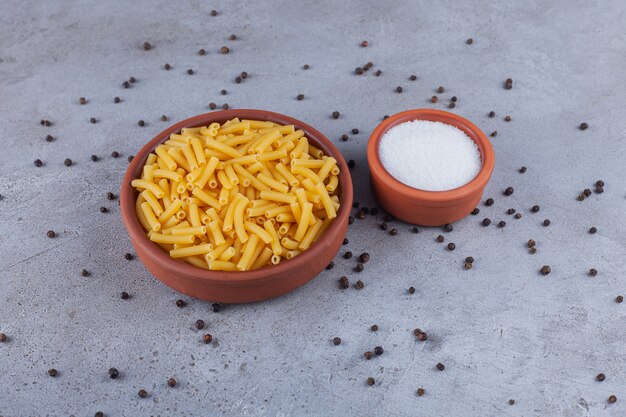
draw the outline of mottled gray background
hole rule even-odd
[[[286,1],[0,1],[0,330],[10,337],[0,348],[0,416],[90,416],[100,409],[108,416],[613,416],[626,414],[626,305],[613,302],[617,294],[625,294],[626,177],[625,173],[626,3],[622,1],[388,1],[384,2]],[[423,228],[416,236],[405,223],[390,222],[400,233],[393,238],[377,226],[383,219],[370,217],[349,227],[347,249],[373,256],[361,275],[365,289],[339,290],[336,280],[345,273],[355,283],[354,260],[335,259],[337,266],[291,294],[266,302],[225,307],[216,315],[207,303],[190,300],[183,310],[173,304],[181,296],[152,278],[138,260],[126,261],[123,253],[132,250],[116,204],[105,199],[107,190],[117,193],[129,156],[168,124],[158,120],[165,113],[172,122],[207,111],[208,102],[282,112],[312,124],[336,142],[347,159],[355,159],[356,202],[372,207],[364,152],[369,133],[384,115],[419,107],[445,108],[451,95],[459,97],[455,112],[475,122],[487,133],[495,130],[496,168],[485,195],[496,203],[455,224],[454,232]],[[605,192],[578,203],[574,198],[598,179],[606,181]],[[192,323],[203,318],[217,342],[207,347]],[[478,225],[484,216],[508,222],[504,229]],[[440,232],[458,246],[453,253],[434,241]],[[366,362],[361,355],[379,344],[385,355]],[[431,335],[426,343],[417,343],[411,331],[418,326]],[[371,60],[375,65],[365,76],[353,75],[354,68]],[[447,88],[436,106],[427,101],[439,84]],[[524,244],[530,238],[537,240],[538,254],[529,255]],[[467,255],[477,259],[471,272],[461,269]],[[525,215],[517,221],[504,213],[511,206]],[[242,85],[232,81],[241,70],[251,74]],[[106,377],[111,365],[121,370],[118,381]],[[361,131],[344,143],[338,139],[354,127]],[[131,75],[139,81],[129,90],[120,87]],[[537,273],[544,263],[553,267],[547,278]],[[507,76],[515,79],[512,91],[502,89]],[[180,383],[174,390],[165,385],[171,375]],[[516,187],[513,197],[501,196],[506,186]],[[149,53],[140,48],[145,40],[155,45]],[[136,396],[140,387],[150,392],[146,400]],[[595,279],[586,275],[591,266],[600,270]],[[52,366],[60,371],[56,379],[46,376]],[[217,54],[223,44],[232,48],[229,55]],[[54,122],[49,129],[38,125],[41,118]],[[584,133],[576,127],[585,120],[591,126]],[[328,117],[334,109],[343,114],[338,121]],[[443,373],[433,367],[439,360],[447,366]],[[598,372],[607,374],[604,383],[594,381]],[[339,347],[329,341],[336,335],[344,340]],[[128,291],[133,298],[121,301],[119,292]],[[365,386],[368,376],[376,377],[376,386]],[[418,386],[427,389],[423,398],[414,394]],[[612,393],[619,397],[616,405],[606,403]],[[46,163],[41,169],[32,165],[37,157]],[[45,236],[50,228],[59,234],[54,240]],[[536,215],[529,210],[534,203],[543,207]],[[93,273],[87,279],[79,274],[84,267]],[[103,157],[99,163],[90,162],[91,153]],[[47,133],[57,137],[51,144],[43,140]],[[66,157],[76,162],[71,168],[62,164]],[[77,103],[82,95],[90,101],[83,107]],[[368,329],[374,322],[381,328],[376,334]],[[113,149],[124,157],[111,159]]]

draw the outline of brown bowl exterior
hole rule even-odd
[[[478,204],[482,196],[484,189],[490,178],[494,167],[495,157],[490,141],[479,128],[467,120],[455,114],[444,111],[429,109],[415,109],[396,114],[386,119],[375,128],[370,137],[367,150],[367,157],[369,166],[371,185],[376,199],[383,208],[397,218],[409,223],[424,226],[439,226],[454,222],[468,215]],[[393,177],[383,166],[379,156],[379,146],[381,139],[389,129],[399,124],[413,120],[424,120],[441,122],[457,127],[469,136],[477,145],[481,156],[482,166],[476,177],[468,183],[455,189],[446,191],[427,191],[414,188],[402,183]]]
[[[138,257],[152,274],[163,283],[180,292],[198,299],[226,303],[241,303],[261,301],[284,294],[308,282],[322,271],[331,261],[339,250],[347,231],[348,219],[353,198],[353,187],[348,167],[339,150],[321,133],[303,122],[281,114],[260,110],[234,109],[199,115],[182,121],[159,133],[138,152],[128,168],[123,181],[120,194],[120,203],[122,218]],[[131,181],[139,177],[148,154],[167,139],[171,133],[179,132],[183,127],[194,127],[217,122],[222,123],[235,117],[275,122],[282,124],[293,124],[298,129],[302,129],[312,144],[337,160],[337,164],[340,169],[339,180],[339,197],[341,205],[334,221],[319,240],[312,245],[309,249],[293,259],[283,261],[279,264],[252,271],[232,272],[205,270],[173,259],[162,249],[148,239],[136,216],[135,203],[138,194],[131,185]]]

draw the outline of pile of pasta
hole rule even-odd
[[[208,126],[185,128],[178,134],[173,134],[147,157],[140,179],[133,180],[132,185],[139,193],[136,203],[137,216],[148,237],[167,251],[171,257],[205,269],[227,271],[246,271],[280,263],[282,259],[291,259],[309,248],[331,224],[339,207],[337,161],[309,143],[302,130],[296,130],[293,125],[280,125],[269,121],[243,120],[236,118],[221,124],[213,123]]]

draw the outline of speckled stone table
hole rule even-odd
[[[625,173],[626,3],[622,1],[395,1],[379,2],[283,1],[26,1],[0,1],[0,331],[9,338],[0,344],[0,416],[121,416],[614,416],[626,414],[626,304],[614,300],[626,291],[626,177]],[[334,140],[346,158],[357,161],[352,174],[360,206],[376,206],[369,191],[365,149],[368,135],[384,115],[419,107],[446,109],[452,95],[459,98],[453,111],[473,121],[492,137],[497,165],[485,195],[496,203],[455,224],[452,232],[426,227],[413,234],[410,225],[389,221],[397,236],[381,230],[384,214],[359,220],[349,227],[347,251],[372,255],[361,274],[352,271],[356,261],[337,255],[336,266],[293,293],[263,303],[224,306],[215,314],[210,304],[183,297],[152,278],[137,259],[124,259],[132,249],[120,219],[117,200],[106,200],[107,191],[117,194],[128,157],[169,124],[206,111],[210,102],[235,108],[262,108],[287,114],[311,124]],[[602,178],[605,191],[578,202],[577,195]],[[340,290],[337,280],[344,275],[365,288]],[[366,361],[362,354],[382,345],[385,354]],[[417,326],[429,334],[422,343],[412,333]],[[353,71],[371,60],[373,67],[361,76]],[[472,270],[463,270],[465,256],[476,258]],[[537,254],[529,254],[526,241],[536,240]],[[233,81],[244,70],[250,74],[240,85]],[[519,220],[505,213],[510,207],[523,214]],[[207,322],[207,330],[194,329],[198,318]],[[138,80],[127,90],[121,84],[132,76]],[[213,344],[202,343],[204,332],[213,334]],[[110,367],[119,369],[119,379],[108,378]],[[552,273],[543,277],[538,269],[550,264]],[[509,76],[515,81],[511,91],[502,87]],[[508,185],[516,189],[511,197],[501,194]],[[480,226],[484,217],[494,220],[490,227]],[[171,376],[179,382],[174,389],[166,384]],[[182,309],[174,303],[181,298],[189,304]],[[329,116],[335,110],[342,112],[336,121]]]

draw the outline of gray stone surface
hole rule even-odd
[[[100,409],[108,416],[488,416],[613,416],[626,414],[626,305],[613,302],[616,295],[625,293],[625,200],[626,3],[622,1],[405,1],[370,2],[216,1],[1,1],[0,8],[0,330],[10,337],[0,348],[0,416],[90,416]],[[308,122],[335,140],[347,159],[355,159],[356,200],[369,208],[374,204],[368,187],[365,148],[369,133],[384,115],[416,107],[444,108],[452,95],[459,97],[455,111],[478,124],[487,133],[495,130],[496,169],[485,194],[496,203],[457,223],[453,232],[424,228],[414,235],[407,224],[391,222],[400,235],[391,238],[372,216],[349,227],[347,250],[371,252],[372,260],[359,276],[351,271],[354,261],[337,257],[337,266],[291,294],[259,304],[226,306],[216,315],[208,303],[191,300],[184,310],[173,305],[180,296],[151,277],[138,260],[126,261],[123,253],[132,250],[114,201],[106,201],[105,192],[118,190],[129,156],[168,124],[158,121],[163,113],[175,121],[207,111],[207,102],[282,112]],[[606,181],[605,192],[578,203],[574,198],[598,179]],[[364,290],[338,290],[337,280],[343,274],[366,283]],[[207,347],[192,323],[203,318],[217,342]],[[478,225],[484,216],[508,222],[504,229]],[[366,362],[361,355],[381,344],[385,355]],[[428,331],[430,340],[419,344],[411,333],[416,326]],[[457,244],[454,253],[434,241],[439,233]],[[438,85],[447,87],[439,104],[427,102]],[[524,244],[530,237],[538,242],[538,254],[528,255]],[[358,78],[353,69],[372,60],[374,68]],[[355,127],[362,132],[341,143],[338,137]],[[461,269],[467,255],[477,259],[471,272]],[[232,81],[244,69],[251,76],[239,86]],[[511,206],[524,214],[518,221],[504,213]],[[106,377],[111,365],[121,370],[118,381]],[[139,81],[129,90],[120,87],[131,75]],[[537,273],[544,263],[553,267],[549,277]],[[502,89],[507,76],[515,79],[512,91]],[[514,185],[515,195],[502,197],[503,188]],[[165,382],[172,375],[180,382],[173,390]],[[140,47],[145,40],[155,45],[148,53]],[[229,55],[217,54],[223,44],[232,48]],[[38,125],[41,118],[54,122],[49,129]],[[137,397],[141,387],[150,392],[147,400]],[[328,117],[334,109],[343,113],[338,121]],[[586,275],[591,266],[600,271],[594,279]],[[52,366],[60,372],[56,379],[46,375]],[[584,132],[576,128],[583,120],[591,126]],[[121,301],[119,292],[128,291],[133,298]],[[365,386],[368,376],[376,377],[376,386]],[[418,386],[427,389],[423,398],[414,394]],[[330,342],[335,335],[344,339],[339,347]],[[37,157],[46,163],[41,169],[32,165]],[[45,236],[50,228],[59,234],[54,240]],[[598,372],[607,374],[604,382],[594,381]],[[617,404],[606,403],[610,394],[618,396]],[[67,157],[76,163],[68,169],[62,162]],[[536,215],[529,210],[534,203],[542,206]],[[91,271],[91,277],[80,277],[83,267]],[[47,133],[57,138],[50,144],[43,139]],[[89,161],[92,153],[103,159],[96,163]],[[113,149],[124,157],[111,159]],[[446,371],[434,370],[440,360]]]

